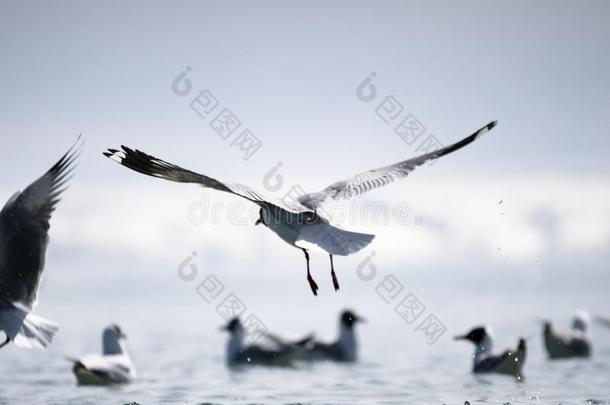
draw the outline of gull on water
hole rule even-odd
[[[543,335],[545,348],[550,359],[559,359],[577,357],[586,358],[591,356],[592,350],[592,344],[590,335],[591,325],[591,319],[588,313],[581,311],[574,316],[571,331],[567,333],[562,334],[555,331],[550,321],[545,322],[543,328]]]
[[[364,322],[364,318],[359,316],[350,310],[344,310],[339,317],[339,334],[337,340],[331,343],[327,343],[316,341],[309,342],[306,346],[306,350],[301,353],[299,358],[303,360],[309,360],[313,361],[320,360],[328,360],[342,362],[355,362],[358,358],[358,343],[355,332],[355,324]]]
[[[274,201],[249,187],[235,183],[223,182],[199,173],[188,170],[145,153],[122,145],[121,150],[109,149],[103,154],[130,169],[151,176],[175,182],[190,183],[234,194],[260,206],[259,218],[255,223],[265,225],[287,243],[303,251],[306,259],[307,269],[307,279],[313,294],[317,295],[318,287],[310,272],[309,257],[309,249],[329,254],[332,280],[335,291],[339,289],[339,284],[334,270],[333,255],[346,256],[358,252],[369,244],[375,235],[346,231],[334,226],[318,212],[322,205],[330,201],[356,198],[366,192],[386,185],[396,180],[407,177],[416,167],[462,148],[485,134],[496,125],[495,121],[482,127],[469,136],[453,144],[408,160],[360,173],[350,178],[332,184],[320,192],[302,195],[295,202],[283,201]]]
[[[467,340],[471,342],[475,345],[475,351],[473,357],[473,373],[497,373],[511,375],[522,381],[523,376],[522,369],[526,359],[526,352],[527,352],[525,339],[519,339],[518,345],[516,350],[508,350],[501,354],[497,355],[492,354],[493,346],[492,336],[486,327],[480,326],[474,328],[467,334],[455,337],[455,340]]]
[[[49,241],[48,233],[50,226],[49,221],[62,193],[66,188],[82,146],[80,135],[75,144],[44,174],[21,192],[17,192],[9,199],[0,213],[0,328],[5,336],[4,341],[0,343],[0,348],[12,341],[19,348],[45,348],[50,344],[58,328],[56,324],[32,313],[36,305],[39,287],[43,274],[47,246]]]
[[[224,326],[220,330],[229,332],[229,338],[226,348],[226,361],[228,366],[251,365],[289,366],[305,349],[306,345],[309,341],[310,337],[294,343],[286,342],[270,334],[264,334],[257,340],[262,341],[255,344],[247,344],[246,339],[246,330],[241,322],[238,318],[233,318]]]
[[[102,355],[94,354],[85,355],[79,359],[67,359],[73,363],[72,371],[76,377],[78,385],[103,385],[124,384],[133,381],[136,377],[136,372],[128,352],[126,344],[126,336],[119,326],[113,324],[105,328],[102,335],[102,346],[103,350]]]

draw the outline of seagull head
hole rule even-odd
[[[350,310],[346,310],[342,312],[340,319],[340,323],[348,328],[352,329],[354,325],[359,322],[365,322],[364,318],[360,317]]]
[[[117,324],[110,324],[104,331],[104,335],[105,335],[112,338],[117,340],[126,339],[127,337],[122,330]]]
[[[572,328],[574,331],[578,331],[583,333],[587,333],[590,328],[591,324],[591,317],[586,311],[582,311],[582,310],[577,312],[573,319],[572,324]]]
[[[126,353],[126,348],[124,340],[126,339],[126,336],[118,325],[112,324],[104,329],[102,337],[102,346],[104,355],[108,355],[121,354]]]
[[[481,326],[472,329],[471,331],[464,335],[454,337],[455,340],[467,340],[477,345],[481,344],[488,336],[488,333],[485,327]]]
[[[231,319],[226,325],[220,327],[221,332],[222,331],[226,331],[232,334],[234,334],[239,332],[244,329],[243,328],[239,318],[235,318]]]

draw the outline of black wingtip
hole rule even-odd
[[[108,151],[104,152],[103,151],[103,155],[106,157],[110,158],[113,154],[112,152]]]
[[[496,126],[497,126],[498,122],[499,121],[495,120],[493,121],[489,124],[488,125],[488,130],[490,130]]]

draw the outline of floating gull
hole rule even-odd
[[[249,345],[245,342],[247,332],[238,318],[234,318],[220,329],[229,332],[230,336],[226,348],[226,361],[229,366],[250,365],[266,365],[287,366],[303,351],[310,338],[308,337],[301,341],[293,343],[289,343],[269,334],[262,335],[259,339],[266,341]]]
[[[516,350],[508,350],[499,355],[492,355],[493,345],[492,337],[486,327],[476,327],[465,335],[455,337],[456,340],[467,340],[475,344],[476,348],[473,357],[474,361],[473,368],[473,373],[497,373],[511,375],[517,377],[520,381],[523,377],[522,370],[526,358],[526,343],[524,339],[520,339]]]
[[[108,385],[129,383],[136,378],[136,372],[128,353],[125,341],[126,337],[118,325],[111,325],[104,329],[102,336],[103,355],[90,354],[78,359],[67,359],[73,363],[72,371],[76,377],[78,385]]]
[[[564,334],[556,333],[550,321],[544,322],[543,332],[544,342],[547,353],[550,359],[558,359],[576,357],[590,357],[592,350],[592,344],[590,336],[591,320],[589,314],[583,311],[576,314],[573,320],[572,329],[569,333]]]
[[[349,310],[344,310],[339,317],[339,335],[336,341],[331,343],[326,343],[314,341],[307,344],[307,350],[300,355],[300,359],[307,360],[329,360],[343,362],[353,362],[357,361],[358,344],[354,328],[356,324],[365,320]]]
[[[317,214],[318,210],[324,203],[335,200],[351,199],[405,177],[418,166],[462,148],[485,134],[496,125],[496,120],[481,128],[471,135],[456,143],[405,161],[360,173],[348,179],[334,183],[319,192],[302,195],[295,202],[273,201],[249,187],[234,183],[228,183],[185,169],[152,156],[140,151],[121,146],[122,150],[108,149],[104,155],[133,170],[147,175],[177,182],[198,184],[202,186],[234,194],[257,204],[260,208],[260,217],[255,224],[263,224],[289,244],[303,251],[307,262],[307,279],[313,294],[317,295],[318,287],[310,272],[308,249],[329,253],[332,279],[335,290],[339,290],[339,284],[334,270],[333,255],[345,256],[358,252],[369,244],[375,235],[346,231],[331,225],[328,220]]]
[[[45,348],[50,344],[58,327],[52,322],[31,313],[36,306],[38,291],[43,272],[48,241],[49,221],[62,193],[65,189],[75,162],[82,146],[80,135],[78,140],[51,169],[21,192],[15,193],[8,201],[0,213],[0,328],[6,336],[0,348],[12,341],[17,347],[28,348]]]

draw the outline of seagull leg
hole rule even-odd
[[[0,345],[0,349],[6,345],[10,342],[10,337],[7,336],[5,342],[1,344]]]
[[[309,255],[307,251],[308,250],[302,249],[305,255],[307,263],[307,279],[309,283],[311,289],[314,295],[317,296],[317,293],[318,287],[316,283],[310,273],[309,256]]]
[[[331,270],[331,275],[335,291],[338,291],[340,287],[335,273],[333,261],[333,255],[331,254],[329,254],[330,258]]]

